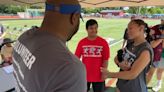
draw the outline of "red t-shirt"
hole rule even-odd
[[[90,82],[101,82],[104,80],[101,80],[101,74],[100,67],[102,67],[104,61],[107,61],[109,59],[110,53],[108,44],[103,38],[99,37],[98,37],[94,40],[92,40],[92,41],[87,38],[82,39],[79,43],[75,53],[76,56],[80,58],[82,57],[82,61],[86,67],[87,73],[87,81]]]
[[[162,48],[162,43],[160,43],[157,47],[153,48],[154,54],[154,62],[160,61],[162,53],[163,47]],[[159,25],[156,25],[151,28],[152,29],[156,32],[155,33],[154,35],[161,35],[161,32],[159,30]]]

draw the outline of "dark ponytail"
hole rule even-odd
[[[146,27],[144,29],[145,34],[146,32],[146,39],[150,44],[151,38],[150,33],[150,29],[147,23],[146,24],[143,20],[139,19],[135,19],[130,22],[134,22],[140,26],[144,25],[142,26]]]
[[[152,41],[152,36],[150,34],[151,29],[149,27],[147,23],[145,23],[145,27],[146,39],[149,43]]]

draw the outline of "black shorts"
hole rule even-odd
[[[93,90],[93,92],[105,92],[105,82],[87,82],[87,92],[89,92],[90,88],[91,83],[92,84]]]

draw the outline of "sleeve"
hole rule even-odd
[[[75,54],[78,58],[81,58],[82,52],[82,47],[81,43],[82,45],[81,40],[78,44],[78,45],[76,49]]]
[[[103,61],[105,61],[109,59],[110,55],[110,51],[109,44],[105,41],[104,40],[103,53]]]
[[[42,92],[86,92],[87,88],[86,75],[84,67],[82,69],[82,66],[74,63],[68,63],[64,65],[59,68],[58,69],[57,71],[59,72],[54,73],[53,76],[52,75],[50,79],[52,79],[48,81],[50,81],[50,84],[48,84],[48,89],[44,89],[46,90]]]
[[[152,48],[150,47],[151,48],[147,47],[143,47],[143,49],[142,47],[140,51],[139,49],[140,54],[139,52],[139,57],[143,51],[149,51],[150,57],[150,63],[148,64],[147,71],[148,73],[148,71],[153,64],[154,57],[154,53]]]

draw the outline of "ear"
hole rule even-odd
[[[70,18],[70,22],[72,25],[76,25],[80,17],[80,15],[76,13],[72,13],[74,14],[71,14]]]

